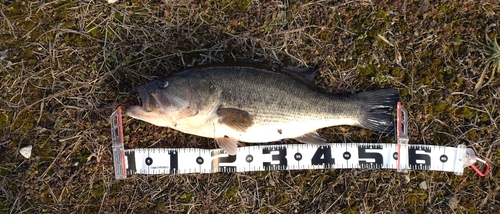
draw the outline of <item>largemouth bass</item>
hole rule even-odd
[[[256,64],[232,64],[212,65],[196,68],[189,68],[167,79],[156,80],[139,87],[138,91],[143,106],[131,106],[126,110],[127,115],[159,126],[172,128],[186,133],[214,139],[229,155],[236,155],[238,141],[254,143],[263,143],[289,138],[305,143],[324,145],[327,141],[318,134],[315,130],[326,127],[341,125],[351,125],[386,133],[394,131],[393,117],[390,111],[399,102],[399,95],[396,89],[382,89],[362,92],[351,96],[339,97],[316,90],[314,83],[314,69],[285,68],[270,69]]]

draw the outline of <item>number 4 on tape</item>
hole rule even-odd
[[[396,136],[397,144],[371,143],[330,143],[324,146],[318,146],[307,144],[264,145],[239,147],[237,155],[231,156],[220,149],[174,148],[148,148],[124,149],[122,121],[120,106],[111,116],[111,124],[112,144],[115,174],[116,179],[122,179],[134,174],[174,174],[197,173],[236,172],[308,169],[333,169],[360,168],[383,169],[395,169],[399,172],[406,172],[410,169],[419,170],[429,170],[449,172],[453,172],[458,175],[462,175],[465,167],[469,166],[481,176],[486,176],[489,170],[489,164],[476,156],[473,150],[462,145],[451,147],[427,145],[408,144],[407,112],[398,102],[397,115],[397,131]],[[478,161],[484,164],[482,172],[475,166]]]

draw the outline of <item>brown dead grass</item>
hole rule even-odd
[[[107,4],[102,1],[58,1],[5,1],[0,4],[0,51],[8,50],[6,58],[0,60],[0,197],[0,213],[187,213],[291,213],[486,213],[500,210],[499,166],[500,78],[492,79],[475,94],[474,87],[485,68],[484,35],[499,38],[500,4],[494,0],[468,1],[393,1],[382,3],[371,1],[194,1],[190,0],[166,1],[121,0],[116,4]],[[395,87],[400,90],[402,99],[410,113],[411,143],[455,146],[462,143],[473,149],[493,166],[491,173],[485,178],[478,177],[468,168],[462,177],[450,173],[419,171],[401,174],[388,170],[341,170],[289,171],[229,174],[134,176],[125,180],[115,180],[113,175],[108,117],[117,105],[126,106],[137,101],[135,87],[157,77],[165,76],[189,66],[235,60],[241,57],[269,63],[320,67],[318,83],[326,92],[347,93],[372,88]],[[213,141],[188,135],[125,118],[126,147],[186,147],[215,148]],[[376,133],[350,127],[334,127],[320,131],[330,142],[391,142],[391,137],[381,137]],[[18,149],[33,144],[33,157],[28,160],[19,155]],[[428,189],[418,187],[423,181]]]

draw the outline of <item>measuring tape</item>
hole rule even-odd
[[[480,176],[486,176],[489,170],[489,164],[476,156],[473,150],[463,145],[456,147],[451,147],[428,145],[408,144],[407,125],[407,112],[398,102],[397,115],[397,127],[396,134],[397,144],[375,143],[330,143],[322,146],[303,144],[263,145],[239,147],[237,155],[231,156],[221,149],[175,148],[148,148],[124,149],[121,110],[119,106],[111,116],[111,124],[112,142],[115,176],[119,180],[135,174],[174,174],[259,171],[313,169],[350,169],[357,168],[380,169],[395,169],[399,172],[406,172],[410,169],[417,170],[427,170],[453,172],[457,175],[462,175],[465,167],[471,166]],[[475,166],[477,160],[485,165],[482,171]]]

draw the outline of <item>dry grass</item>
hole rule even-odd
[[[0,3],[0,52],[7,50],[6,57],[0,57],[0,197],[0,213],[168,213],[172,212],[211,213],[291,213],[486,213],[500,210],[499,178],[500,152],[500,78],[490,78],[476,94],[473,89],[485,68],[486,53],[481,43],[492,45],[484,38],[497,38],[500,24],[500,5],[496,0],[452,1],[392,1],[385,3],[374,1],[234,1],[166,1],[122,0],[112,5],[99,1],[7,1]],[[187,66],[235,60],[240,58],[252,59],[277,64],[320,66],[319,84],[325,91],[343,93],[382,87],[395,87],[400,90],[402,99],[410,113],[410,143],[455,146],[462,143],[472,148],[492,165],[492,172],[485,178],[478,177],[468,168],[462,178],[451,173],[416,171],[401,175],[394,171],[350,170],[284,171],[279,172],[164,176],[134,176],[125,180],[116,181],[113,174],[108,117],[117,105],[128,105],[137,101],[135,87],[155,77],[166,76]],[[214,142],[125,118],[126,147],[188,147],[215,148]],[[330,142],[391,142],[391,137],[380,137],[375,133],[351,127],[334,127],[320,131]],[[33,158],[26,160],[19,154],[18,149],[33,144]],[[423,180],[428,186],[427,190],[418,187]]]

